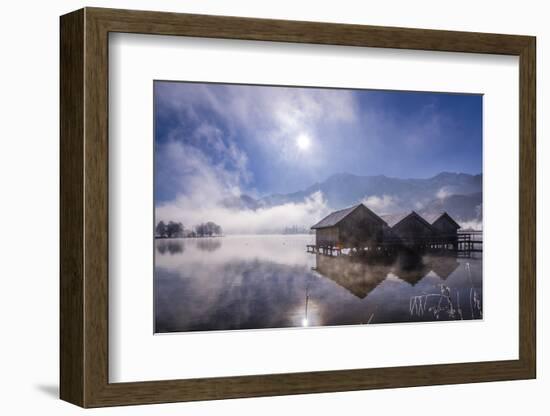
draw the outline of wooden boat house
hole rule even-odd
[[[459,228],[461,228],[459,224],[446,212],[434,214],[424,216],[428,222],[429,222],[439,235],[456,236]]]
[[[435,215],[429,216],[428,220],[414,211],[402,214],[395,214],[379,216],[363,204],[359,204],[348,208],[333,212],[311,227],[316,233],[315,245],[308,245],[308,251],[323,254],[341,254],[343,249],[352,249],[356,251],[369,251],[384,252],[393,251],[402,247],[411,248],[415,251],[434,250],[458,250],[460,245],[458,234],[459,224],[446,212]]]
[[[363,204],[359,204],[348,208],[333,212],[310,228],[316,231],[316,246],[321,247],[352,248],[365,247],[382,241],[387,228],[386,222]]]

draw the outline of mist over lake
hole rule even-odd
[[[275,328],[392,323],[471,319],[482,319],[482,258],[459,258],[455,256],[426,255],[421,257],[402,255],[388,261],[360,261],[342,257],[338,258],[307,253],[304,248],[315,240],[313,235],[247,235],[210,238],[160,239],[155,241],[155,332],[170,332]]]

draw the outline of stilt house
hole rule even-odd
[[[345,247],[362,247],[381,242],[388,226],[385,221],[363,204],[359,204],[348,208],[334,212],[329,215],[310,228],[316,230],[316,246]]]
[[[456,236],[458,231],[462,227],[446,212],[439,213],[433,214],[428,214],[424,215],[427,221],[429,222],[439,235],[444,236]]]

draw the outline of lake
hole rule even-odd
[[[155,333],[197,331],[276,328],[392,323],[482,319],[482,260],[479,252],[476,257],[464,258],[447,255],[420,255],[404,254],[391,258],[362,260],[348,256],[334,257],[321,256],[306,252],[306,245],[314,242],[314,235],[248,235],[211,238],[155,239]]]

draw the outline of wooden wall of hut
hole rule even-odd
[[[429,238],[434,236],[434,230],[427,224],[421,219],[416,216],[409,216],[399,223],[395,225],[392,229],[393,235],[404,240],[410,240],[412,241],[424,238]]]
[[[339,233],[338,226],[332,226],[334,227],[329,227],[316,230],[316,246],[337,246],[339,242]]]
[[[458,230],[457,224],[451,220],[446,216],[442,216],[431,225],[433,226],[438,233],[442,235],[449,236],[456,235]]]
[[[359,207],[339,223],[339,231],[340,243],[345,247],[364,247],[376,242],[382,241],[383,237],[383,229],[385,225],[383,221],[380,218],[373,215],[366,209],[362,209]]]

